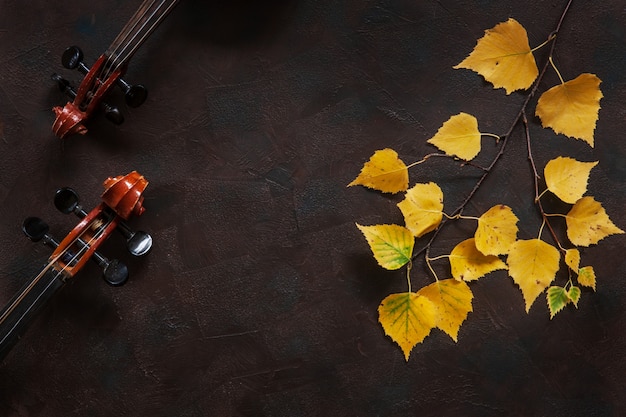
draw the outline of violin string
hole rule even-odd
[[[115,69],[119,68],[127,59],[131,57],[147,38],[161,22],[163,19],[176,4],[179,0],[163,0],[157,8],[149,17],[146,22],[121,51],[119,55],[125,53],[124,58],[119,60],[114,66]],[[124,51],[130,47],[129,52]]]
[[[106,229],[113,221],[115,217],[113,217],[104,224],[100,226],[94,235],[76,252],[71,259],[67,261],[63,267],[57,271],[53,278],[32,302],[12,327],[0,341],[0,346],[30,311],[43,295],[50,287],[63,273],[70,265],[91,248],[92,243],[101,237],[104,233]],[[0,318],[0,325],[4,322],[9,314],[14,311],[17,306],[32,289],[53,266],[58,260],[68,252],[70,247],[74,245],[85,234],[89,228],[86,227],[73,241],[69,243],[66,250],[58,254],[48,262],[36,277],[32,279],[30,283],[14,301],[11,305],[7,307]]]
[[[90,90],[93,94],[99,86],[97,80],[104,82],[110,76],[113,71],[112,58],[116,56],[121,45],[126,42],[129,36],[136,28],[145,17],[148,9],[152,7],[157,0],[144,0],[131,19],[128,21],[109,47],[104,54],[107,58],[105,62],[103,62],[96,76],[96,81],[90,86]]]
[[[68,252],[70,247],[74,245],[78,240],[82,238],[89,228],[84,228],[86,229],[67,245],[66,250],[58,254],[53,258],[49,260],[40,273],[36,276],[22,293],[16,299],[14,305],[20,302],[23,298],[32,288],[48,271],[56,262]],[[111,223],[114,219],[110,219],[107,223],[100,227],[99,229],[79,250],[54,276],[55,279],[62,275],[63,272],[86,251],[90,248],[92,243],[100,237]],[[13,309],[7,309],[8,311],[4,313],[0,319],[0,324],[6,317],[6,315]]]
[[[109,59],[106,63],[105,75],[103,79],[107,78],[120,67],[125,64],[141,45],[160,23],[179,0],[161,0],[155,7],[155,3],[159,0],[146,0],[137,12],[118,36],[106,53]]]
[[[147,17],[157,1],[163,1],[161,0],[145,0],[140,7],[118,35],[109,48],[104,52],[107,57],[111,74],[118,58],[121,54],[128,43],[134,38],[134,34],[140,31],[145,25],[149,17]]]

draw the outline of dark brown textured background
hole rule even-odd
[[[140,109],[125,109],[127,122],[119,128],[96,116],[87,135],[60,141],[51,135],[52,107],[66,102],[48,77],[56,71],[77,83],[78,75],[60,67],[60,53],[72,43],[82,46],[89,64],[108,46],[140,1],[0,1],[0,300],[3,304],[44,263],[49,251],[21,236],[20,225],[26,215],[42,216],[60,238],[77,222],[55,211],[51,195],[62,185],[77,189],[88,208],[98,202],[104,178],[137,170],[151,181],[145,195],[146,213],[131,224],[154,234],[155,248],[145,260],[130,259],[119,236],[113,236],[102,250],[127,262],[133,275],[126,287],[109,288],[91,264],[52,301],[46,312],[0,365],[0,415],[5,416],[604,416],[625,416],[626,340],[624,235],[611,237],[583,251],[583,264],[594,265],[598,278],[597,293],[585,290],[577,310],[570,306],[551,321],[542,295],[526,315],[521,294],[505,273],[496,273],[472,285],[475,309],[461,329],[458,344],[437,330],[413,351],[409,364],[377,323],[377,305],[389,293],[407,290],[403,273],[384,272],[375,263],[354,222],[366,224],[402,221],[395,200],[357,187],[345,188],[374,150],[392,146],[409,163],[434,149],[424,143],[450,115],[463,111],[476,115],[484,132],[505,133],[525,96],[492,89],[471,71],[451,69],[470,52],[483,31],[512,16],[527,28],[532,47],[544,41],[555,26],[566,1],[431,0],[427,1],[234,1],[184,0],[132,61],[126,79],[147,84],[151,95]],[[590,191],[620,227],[625,228],[626,11],[622,1],[589,2],[574,0],[559,37],[555,60],[566,80],[588,71],[601,77],[603,96],[595,148],[541,129],[536,118],[529,120],[538,165],[560,154],[601,162],[591,174]],[[535,237],[539,226],[522,129],[518,127],[498,168],[465,212],[476,216],[498,202],[510,205],[522,220],[520,238]],[[411,182],[437,181],[444,189],[447,212],[456,207],[476,179],[477,171],[445,160],[433,160],[411,170]],[[443,253],[471,232],[471,224],[448,227],[432,252]],[[420,261],[413,270],[413,286],[419,287],[431,281]],[[559,81],[550,69],[541,86],[542,91]],[[485,137],[483,144],[487,161],[494,142]],[[541,66],[545,61],[547,48],[535,54]],[[444,277],[448,266],[440,260],[435,266]],[[109,100],[121,104],[119,92]]]

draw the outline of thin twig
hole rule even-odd
[[[527,145],[528,159],[530,163],[533,173],[535,192],[535,201],[542,217],[544,223],[548,228],[555,242],[561,248],[562,248],[559,241],[557,236],[548,219],[546,212],[544,211],[539,192],[539,176],[534,159],[532,153],[531,141],[530,136],[530,132],[525,110],[522,114],[524,128]]]
[[[484,171],[484,172],[478,180],[473,188],[462,203],[458,206],[450,216],[452,217],[461,213],[477,192],[487,177],[491,172],[504,153],[509,137],[525,115],[526,109],[530,101],[535,95],[544,76],[550,64],[550,60],[547,59],[532,88],[526,97],[519,110],[505,134],[501,135],[500,148],[489,166]],[[548,37],[553,40],[547,57],[552,57],[556,46],[557,36],[573,0],[569,0],[566,5],[553,32]],[[432,244],[448,220],[444,218],[437,229],[434,232],[427,244],[419,250],[413,254],[412,260],[425,252],[425,256],[428,258]]]

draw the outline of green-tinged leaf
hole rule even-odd
[[[578,303],[581,295],[581,291],[579,287],[573,286],[572,285],[568,291],[568,297],[573,303],[576,307],[577,308],[578,307]]]
[[[470,238],[460,243],[454,248],[450,254],[451,271],[454,278],[458,280],[469,281],[476,280],[495,270],[503,269],[507,269],[507,265],[496,256],[483,254],[476,248],[474,238]]]
[[[590,287],[595,291],[596,289],[596,277],[594,269],[592,266],[586,266],[579,269],[578,274],[578,283],[583,286]]]
[[[551,286],[547,292],[547,301],[550,312],[550,318],[552,319],[557,313],[563,309],[570,300],[567,291],[562,287],[555,286]]]
[[[400,268],[409,262],[411,258],[414,244],[414,238],[409,230],[401,226],[392,224],[386,225],[363,226],[358,224],[357,225],[365,237],[370,247],[377,262],[384,268],[390,270],[395,270]]]
[[[469,287],[465,282],[451,279],[437,281],[419,290],[418,294],[426,297],[431,300],[435,308],[436,316],[436,320],[435,325],[451,337],[456,343],[458,339],[458,332],[463,322],[467,317],[468,313],[472,311],[472,303],[473,295]]]
[[[411,351],[417,343],[421,343],[430,332],[435,325],[436,321],[436,312],[435,307],[431,301],[426,297],[412,292],[392,294],[385,298],[379,306],[379,320],[386,334],[401,347],[407,362]]]

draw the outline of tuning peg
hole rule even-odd
[[[121,78],[117,79],[117,85],[121,88],[125,95],[125,100],[128,105],[133,108],[138,107],[146,101],[148,92],[146,87],[140,84],[131,85]]]
[[[109,285],[114,286],[120,286],[127,282],[129,275],[128,269],[125,264],[116,259],[109,260],[103,257],[96,251],[93,258],[103,269],[103,278]]]
[[[54,204],[56,208],[64,214],[75,213],[79,218],[83,218],[88,214],[79,204],[79,197],[77,193],[72,189],[68,187],[63,188],[59,189],[55,192],[54,200]]]
[[[43,243],[48,246],[50,246],[54,249],[59,246],[59,242],[50,235],[48,234],[49,228],[48,224],[40,218],[34,217],[29,217],[25,219],[22,225],[22,229],[24,233],[31,241],[36,242],[43,240]]]
[[[36,242],[42,241],[44,245],[51,247],[54,251],[59,245],[59,242],[52,236],[48,234],[49,228],[48,224],[40,218],[34,217],[27,217],[22,224],[22,229],[24,233],[31,241]],[[66,252],[63,258],[63,262],[69,263],[74,256],[71,252]]]
[[[148,253],[152,246],[152,239],[151,235],[143,231],[134,231],[121,220],[116,229],[126,238],[128,251],[135,256],[142,256]]]
[[[73,100],[76,96],[76,92],[72,87],[68,81],[59,75],[55,73],[51,75],[51,79],[56,82],[58,86],[60,91],[66,94]]]
[[[106,118],[111,122],[117,125],[121,125],[124,121],[124,117],[120,110],[115,106],[110,105],[104,102],[100,102],[100,106],[104,112]]]
[[[120,221],[116,229],[123,235],[127,242],[127,248],[132,255],[137,256],[142,256],[148,253],[152,246],[152,238],[148,233],[141,231],[133,231],[125,222]],[[84,218],[87,214],[85,210],[79,205],[79,196],[73,189],[66,187],[57,190],[54,199],[54,206],[60,211],[65,214],[73,213],[80,218]]]
[[[69,46],[63,53],[61,58],[61,62],[64,67],[68,69],[77,69],[84,74],[87,74],[89,70],[87,66],[83,62],[83,52],[79,47],[75,46]]]
[[[116,259],[110,260],[97,251],[94,251],[91,258],[93,260],[103,269],[103,278],[109,285],[116,286],[121,286],[128,280],[129,274],[128,270],[125,264]],[[75,242],[83,248],[87,248],[89,244],[78,238]]]

